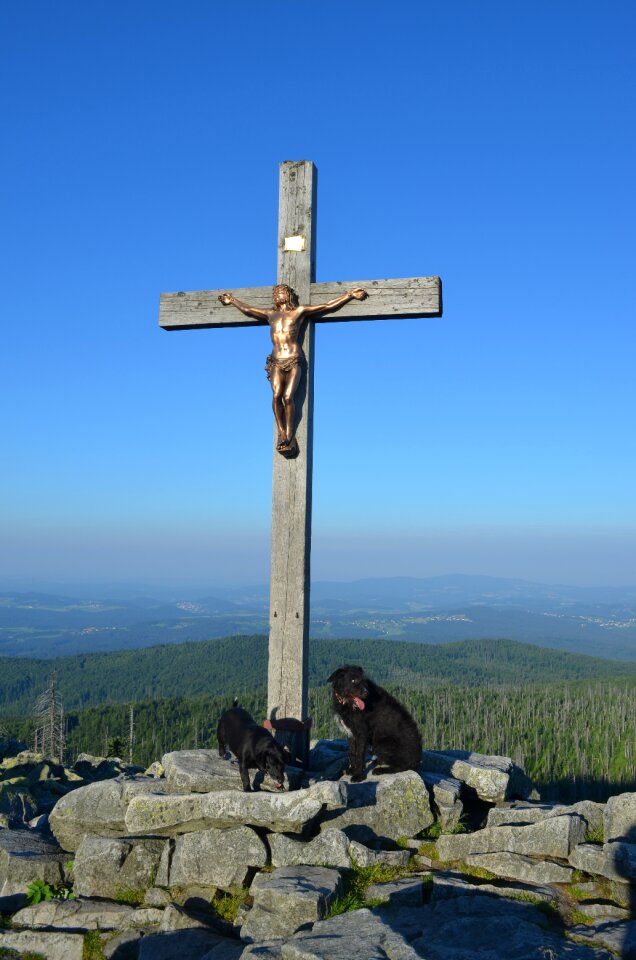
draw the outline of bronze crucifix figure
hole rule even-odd
[[[307,319],[335,311],[353,299],[364,300],[368,295],[363,288],[358,287],[324,303],[312,305],[300,305],[294,292],[288,285],[283,283],[275,285],[272,292],[273,307],[266,309],[246,304],[229,293],[223,293],[218,298],[221,304],[234,306],[248,317],[269,322],[273,351],[268,355],[265,368],[271,384],[273,396],[272,405],[278,430],[277,451],[287,458],[297,457],[299,450],[295,434],[295,405],[294,398],[306,365],[305,357],[300,341],[303,323]]]

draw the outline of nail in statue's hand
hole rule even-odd
[[[351,294],[354,298],[358,300],[362,300],[366,299],[368,295],[367,295],[366,291],[362,288],[357,288],[350,290]]]

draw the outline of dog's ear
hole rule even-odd
[[[328,683],[332,683],[339,679],[343,678],[344,672],[343,668],[339,668],[332,673],[330,677],[326,678]]]

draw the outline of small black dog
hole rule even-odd
[[[249,770],[255,768],[269,775],[275,782],[277,789],[284,789],[285,761],[283,751],[274,738],[265,728],[257,725],[249,713],[238,705],[235,699],[233,708],[226,710],[219,720],[217,732],[219,756],[224,758],[226,745],[237,758],[244,792],[251,792]]]
[[[421,762],[421,737],[416,723],[404,706],[385,690],[373,682],[359,666],[346,665],[334,671],[327,681],[333,684],[333,704],[335,712],[349,735],[349,771],[353,783],[364,779],[364,768],[369,744],[380,766],[376,766],[373,773],[380,774],[393,773],[419,769]]]

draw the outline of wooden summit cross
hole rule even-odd
[[[286,284],[295,291],[300,304],[312,305],[326,302],[357,286],[365,289],[369,297],[364,301],[353,299],[333,313],[307,320],[299,339],[308,363],[296,394],[296,437],[300,453],[290,460],[276,450],[276,433],[273,462],[272,533],[267,717],[273,722],[289,718],[299,721],[307,718],[311,515],[312,489],[314,335],[316,322],[435,317],[442,315],[441,284],[439,277],[315,283],[315,236],[317,172],[311,160],[280,164],[277,284]],[[160,294],[160,326],[167,330],[268,325],[265,319],[253,319],[219,302],[221,290]],[[272,287],[233,289],[232,295],[260,309],[272,307]]]

